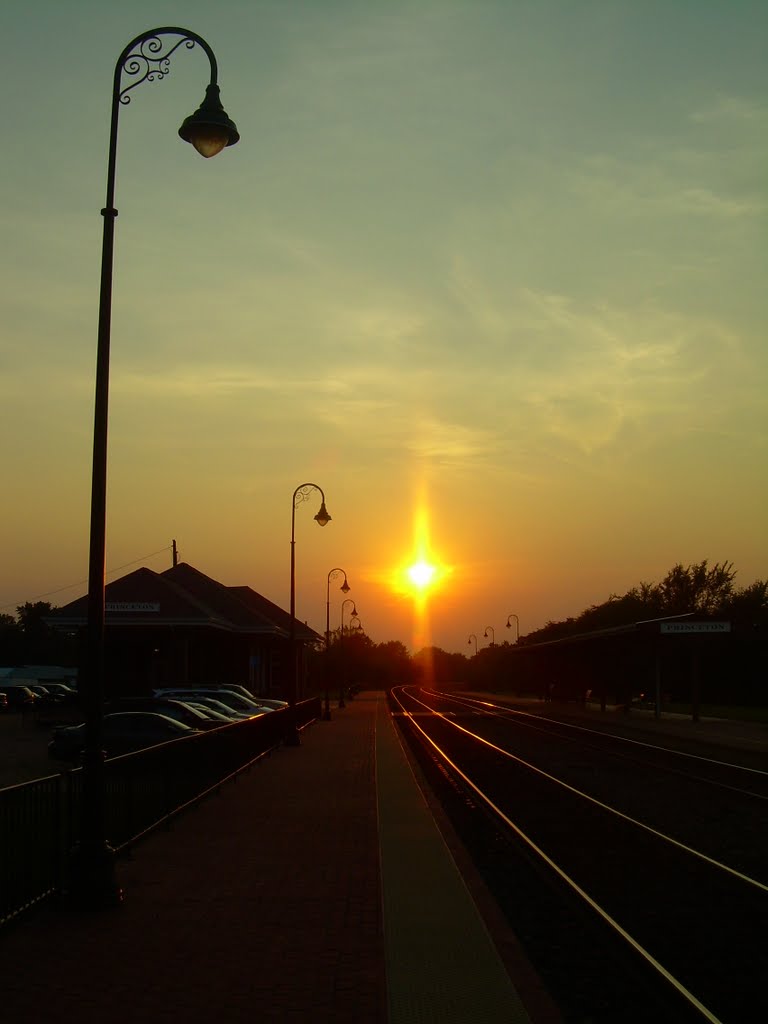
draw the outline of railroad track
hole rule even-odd
[[[765,952],[768,921],[768,773],[733,761],[714,759],[531,714],[488,702],[409,687],[393,690],[392,709],[430,781],[567,1021],[670,1024],[689,1021],[751,1024],[768,1019]]]

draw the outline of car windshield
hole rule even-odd
[[[219,699],[233,707],[245,710],[262,710],[262,706],[252,700],[232,691],[226,690],[221,690]]]
[[[221,710],[212,706],[215,702],[208,704],[200,702],[195,702],[188,705],[200,711],[208,717],[218,721],[231,721],[230,717],[226,712],[226,706],[221,704]]]

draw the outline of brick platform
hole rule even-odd
[[[119,909],[81,914],[46,906],[7,930],[0,946],[3,1023],[105,1024],[308,1022],[315,1024],[398,1024],[446,1021],[497,1024],[557,1019],[555,1013],[527,1014],[413,776],[381,693],[364,693],[305,732],[301,747],[283,749],[179,817],[171,829],[155,833],[135,848],[132,860],[119,862],[119,877],[127,896]]]

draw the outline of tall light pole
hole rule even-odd
[[[495,646],[495,629],[491,626],[487,626],[484,633],[484,638],[488,638],[488,632],[490,629],[491,635],[491,642],[489,646]]]
[[[516,637],[515,644],[519,643],[519,620],[518,616],[514,613],[510,613],[507,620],[506,624],[506,628],[511,628],[511,619],[515,620],[516,633]]]
[[[324,492],[320,486],[310,482],[298,486],[293,493],[292,505],[290,555],[290,613],[289,636],[289,675],[288,698],[289,708],[288,727],[285,739],[286,746],[300,746],[300,735],[297,727],[295,707],[299,691],[299,675],[296,636],[295,601],[295,513],[298,505],[308,500],[313,491],[319,491],[321,498],[321,507],[313,518],[320,526],[324,526],[332,520],[326,508]]]
[[[114,239],[116,159],[119,109],[131,102],[131,91],[144,82],[162,79],[170,72],[170,58],[182,44],[189,50],[199,46],[210,60],[210,81],[200,108],[184,120],[178,134],[206,158],[239,141],[239,133],[220,103],[217,62],[209,44],[194,32],[174,27],[162,27],[143,33],[128,44],[118,58],[114,73],[105,207],[101,210],[103,225],[95,391],[86,643],[83,686],[79,689],[85,721],[81,834],[70,863],[69,896],[78,903],[99,906],[118,903],[122,896],[115,877],[114,852],[105,838],[103,723],[104,682],[106,506],[109,372]],[[172,45],[166,45],[166,36],[179,37]],[[123,87],[123,74],[131,80]]]
[[[343,709],[346,706],[344,696],[344,683],[346,672],[346,667],[343,643],[344,643],[344,612],[347,604],[352,604],[352,609],[350,615],[350,620],[358,616],[355,603],[352,599],[347,599],[342,602],[341,608],[340,627],[340,641],[342,648],[340,691],[338,706]]]
[[[475,650],[475,655],[477,655],[477,637],[474,633],[469,635],[467,643],[470,647],[474,640]]]
[[[348,583],[347,575],[344,569],[337,567],[329,571],[327,579],[326,621],[325,642],[325,667],[324,708],[323,719],[327,721],[331,720],[331,716],[329,698],[329,673],[328,654],[330,646],[330,585],[331,579],[336,579],[343,573],[344,579],[339,590],[346,594],[351,589]]]

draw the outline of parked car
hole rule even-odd
[[[265,707],[273,710],[288,706],[288,702],[282,700],[262,697],[254,694],[243,686],[238,684],[220,684],[216,686],[206,686],[195,688],[190,692],[201,693],[233,693],[238,694],[259,707]],[[183,688],[185,692],[189,692],[187,688],[172,687],[159,689],[153,692],[158,696],[168,696],[180,692]]]
[[[221,724],[204,711],[194,709],[188,704],[177,699],[165,698],[119,698],[107,703],[105,709],[107,713],[124,712],[155,712],[177,720],[193,728],[204,730],[217,727]]]
[[[27,685],[5,682],[3,682],[3,689],[6,695],[9,710],[16,711],[25,711],[32,710],[37,706],[38,698]]]
[[[27,686],[35,695],[38,699],[37,704],[38,707],[49,707],[53,705],[61,703],[61,698],[55,694],[42,684],[29,683]]]
[[[274,709],[256,704],[238,693],[212,688],[182,688],[175,690],[166,689],[156,692],[164,697],[182,700],[194,700],[200,697],[210,697],[220,701],[235,710],[248,712],[253,716],[265,713]]]
[[[279,699],[267,698],[254,694],[243,686],[236,684],[222,684],[217,688],[223,692],[232,692],[237,693],[258,705],[276,709],[288,706],[288,702]]]
[[[214,698],[208,697],[198,697],[196,703],[201,705],[226,716],[231,721],[245,720],[254,717],[249,711],[239,711],[232,707]]]
[[[184,701],[187,706],[200,710],[220,724],[231,724],[235,721],[246,719],[251,716],[244,715],[240,716],[236,712],[228,710],[225,705],[220,705],[222,710],[218,710],[211,705],[207,705],[202,702]]]
[[[259,696],[249,698],[256,702],[259,706],[263,706],[274,710],[278,710],[288,706],[288,702],[282,700],[271,698],[266,698]]]
[[[69,705],[73,704],[77,702],[78,694],[77,690],[63,683],[53,682],[46,681],[42,684],[48,692],[60,697],[62,703]]]
[[[102,738],[107,757],[114,757],[173,740],[201,735],[201,731],[190,727],[168,716],[151,712],[121,712],[104,715]],[[85,744],[85,722],[74,726],[60,727],[54,730],[52,738],[48,745],[49,758],[77,763]]]
[[[217,699],[225,703],[231,704],[234,699],[236,702],[235,707],[241,707],[245,701],[243,709],[246,710],[250,707],[257,709],[262,712],[276,710],[270,703],[262,703],[260,698],[249,698],[236,691],[222,687],[218,691]]]

